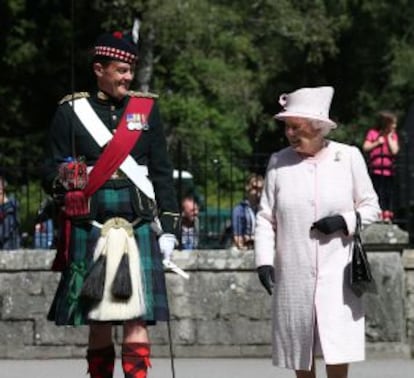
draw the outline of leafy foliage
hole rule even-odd
[[[195,176],[207,150],[210,160],[220,160],[224,187],[230,177],[242,180],[248,169],[264,171],[267,155],[285,145],[283,131],[272,117],[279,109],[277,101],[280,94],[304,86],[331,84],[336,90],[331,114],[341,125],[332,137],[346,142],[359,144],[367,128],[373,125],[376,112],[384,108],[396,111],[403,117],[411,102],[414,85],[412,60],[414,56],[412,22],[414,11],[409,0],[280,0],[96,0],[87,2],[64,0],[4,0],[0,6],[0,34],[1,58],[0,110],[2,115],[0,144],[2,165],[20,165],[29,159],[34,162],[41,160],[43,139],[58,99],[72,90],[86,90],[94,84],[89,68],[89,49],[97,35],[104,30],[128,29],[137,15],[142,19],[140,43],[140,63],[136,85],[159,93],[164,122],[171,152],[176,164],[193,169]],[[231,172],[226,167],[236,162],[237,166]],[[216,174],[213,168],[209,174],[213,180]]]

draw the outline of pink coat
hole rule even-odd
[[[255,229],[255,252],[256,266],[275,265],[275,285],[273,295],[273,363],[278,366],[301,370],[310,370],[314,352],[315,330],[319,333],[320,344],[326,364],[337,364],[363,360],[365,356],[364,333],[364,313],[361,300],[349,289],[347,271],[351,257],[352,236],[346,236],[340,231],[327,237],[316,231],[310,232],[312,223],[325,216],[341,214],[344,218],[351,235],[355,229],[355,209],[360,212],[363,224],[368,224],[377,220],[380,212],[377,196],[372,185],[363,156],[356,147],[330,141],[327,147],[313,158],[303,158],[289,147],[272,155],[268,167]]]

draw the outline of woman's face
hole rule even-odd
[[[285,120],[285,134],[288,140],[290,145],[296,152],[308,155],[313,155],[317,153],[323,146],[323,140],[324,140],[321,129],[317,129],[313,127],[310,121],[306,119],[297,117],[287,117]]]
[[[387,127],[386,130],[386,132],[395,132],[397,127],[397,122],[390,122]]]

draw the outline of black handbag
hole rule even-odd
[[[359,212],[356,212],[356,229],[354,235],[354,240],[352,256],[352,260],[350,266],[350,286],[354,293],[359,297],[366,292],[377,293],[377,289],[376,284],[372,275],[370,266],[367,255],[361,240],[361,218]]]

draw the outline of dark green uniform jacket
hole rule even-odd
[[[172,175],[172,166],[167,154],[166,141],[160,118],[157,102],[155,101],[148,120],[149,129],[143,131],[140,138],[130,153],[137,163],[148,167],[149,177],[153,184],[156,198],[157,208],[163,231],[169,233],[177,233],[178,208]],[[101,154],[102,150],[79,120],[73,111],[70,102],[71,96],[67,96],[60,104],[53,119],[49,136],[48,148],[50,148],[49,159],[45,167],[43,186],[48,193],[53,193],[58,165],[69,157],[84,157],[87,166],[93,166]],[[101,92],[96,92],[90,95],[82,91],[77,97],[86,97],[99,117],[111,132],[115,130],[123,114],[130,97],[130,95],[119,101],[109,98]],[[131,205],[137,210],[138,215],[149,220],[153,214],[153,203],[139,190],[136,199]],[[134,185],[126,178],[122,180],[111,180],[106,185]],[[91,218],[94,219],[94,208],[92,199],[91,206]],[[154,96],[131,92],[132,96]]]
[[[91,301],[83,299],[81,294],[85,276],[93,265],[93,258],[101,230],[86,220],[94,220],[102,224],[112,217],[123,217],[134,224],[134,237],[138,247],[141,264],[141,272],[142,286],[144,290],[145,312],[141,317],[149,324],[154,324],[158,321],[168,320],[169,314],[162,260],[157,238],[151,225],[155,215],[159,216],[163,231],[169,233],[176,233],[178,220],[176,196],[173,185],[172,166],[167,155],[166,142],[161,123],[156,100],[147,121],[149,128],[142,131],[140,138],[130,153],[137,163],[148,166],[149,177],[153,184],[155,193],[155,203],[138,190],[128,178],[119,174],[117,178],[111,178],[97,191],[92,196],[90,202],[90,219],[73,219],[71,223],[67,265],[62,268],[62,275],[48,317],[58,325],[80,325],[88,323]],[[78,119],[71,106],[70,97],[61,101],[51,125],[49,145],[49,159],[45,166],[44,179],[44,187],[51,194],[59,188],[57,178],[59,165],[69,157],[83,157],[88,166],[94,166],[101,154],[102,150]],[[118,101],[106,97],[101,91],[90,95],[83,93],[76,97],[86,97],[99,117],[111,132],[116,129],[131,96]],[[117,323],[126,319],[120,314],[113,312],[107,320]],[[59,242],[65,237],[59,237],[58,246],[64,244]],[[63,226],[59,235],[65,235]]]

